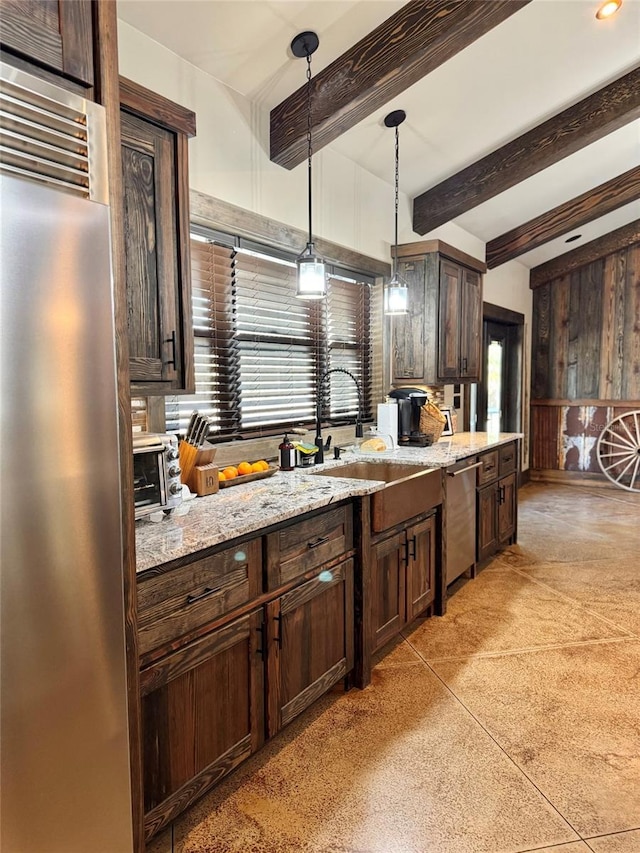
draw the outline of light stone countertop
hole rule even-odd
[[[433,446],[424,448],[410,447],[382,453],[362,453],[346,452],[340,461],[328,460],[324,466],[312,469],[313,473],[297,469],[291,472],[277,472],[271,477],[221,490],[214,495],[193,499],[182,506],[189,506],[187,515],[170,514],[157,523],[144,518],[136,522],[137,572],[141,572],[199,551],[345,499],[370,494],[383,488],[385,483],[381,481],[327,477],[320,476],[322,468],[336,467],[350,461],[368,459],[372,461],[383,458],[400,463],[421,464],[429,468],[444,467],[484,450],[523,437],[518,433],[462,433],[442,439]]]

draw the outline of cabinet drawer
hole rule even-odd
[[[499,469],[499,455],[498,450],[494,450],[479,457],[479,461],[482,463],[478,471],[477,485],[480,486],[491,482],[497,478]]]
[[[268,590],[274,590],[299,576],[339,556],[353,547],[353,526],[351,505],[326,510],[271,534],[267,538],[267,562]]]
[[[261,539],[256,539],[138,583],[138,603],[139,651],[141,655],[153,649],[172,642],[182,636],[250,601],[261,593]]]
[[[501,477],[516,470],[517,454],[517,447],[515,443],[512,443],[499,448],[499,473]]]

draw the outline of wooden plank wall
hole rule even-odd
[[[533,295],[532,385],[532,425],[532,469],[599,473],[596,455],[597,437],[612,417],[633,409],[640,409],[640,244],[636,243],[545,283],[535,289]]]

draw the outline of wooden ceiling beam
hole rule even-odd
[[[492,198],[533,175],[640,117],[640,66],[598,91],[559,113],[415,198],[413,204],[413,230],[422,235]]]
[[[486,248],[486,259],[488,267],[492,269],[615,210],[640,198],[640,165],[542,214],[488,242]]]
[[[640,242],[640,219],[636,220],[582,246],[535,267],[530,270],[530,288],[535,289],[546,282],[564,275],[579,267],[583,266],[626,247]]]
[[[532,0],[411,0],[397,12],[316,75],[312,81],[312,131],[314,152],[319,150],[516,12]],[[307,157],[307,93],[305,84],[271,111],[270,122],[270,159],[290,170]]]

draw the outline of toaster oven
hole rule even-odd
[[[176,436],[168,434],[160,434],[142,433],[133,437],[134,491],[135,515],[136,519],[158,510],[169,512],[182,502],[182,486],[180,478],[181,470],[179,464],[178,441]]]

